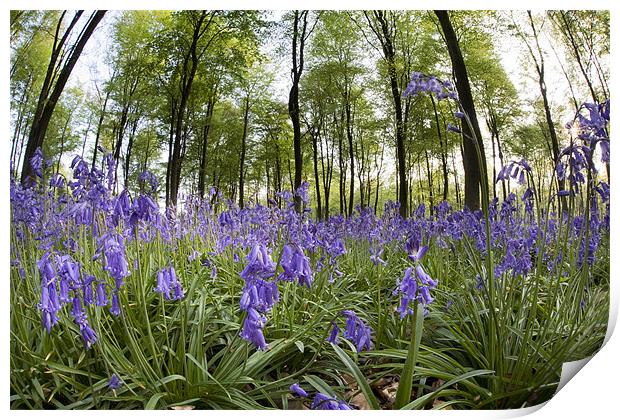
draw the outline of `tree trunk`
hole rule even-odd
[[[377,10],[373,11],[374,23],[366,11],[364,14],[370,27],[381,44],[384,59],[388,67],[390,82],[390,88],[394,104],[396,131],[396,147],[397,167],[398,177],[397,182],[398,200],[400,204],[399,212],[402,217],[407,217],[409,213],[408,208],[408,193],[405,160],[405,148],[404,144],[405,138],[403,119],[402,102],[402,98],[398,83],[398,79],[396,71],[395,54],[394,44],[396,35],[396,26],[394,22],[389,22],[388,14],[393,12]]]
[[[294,193],[299,188],[302,182],[302,172],[303,160],[301,144],[301,131],[299,101],[299,83],[303,69],[304,63],[304,49],[307,38],[312,30],[308,31],[307,23],[308,11],[302,11],[294,10],[294,15],[292,49],[292,86],[289,94],[288,107],[288,111],[293,127],[294,160],[295,166]],[[302,210],[301,202],[301,198],[295,193],[295,208],[300,214]]]
[[[527,11],[530,24],[536,44],[538,55],[538,60],[528,43],[528,48],[534,62],[538,76],[538,81],[539,87],[543,101],[547,125],[549,129],[549,134],[551,141],[551,146],[553,161],[553,167],[554,171],[559,158],[559,144],[547,96],[545,78],[544,58],[542,52],[538,39],[537,33],[532,16],[531,11]],[[560,204],[563,211],[566,209],[566,201],[565,197],[560,197]],[[564,180],[558,180],[558,190],[564,190]]]
[[[318,170],[318,160],[317,139],[318,136],[319,138],[320,128],[311,128],[312,145],[313,153],[313,161],[315,182],[315,186],[317,201],[317,219],[322,221],[322,214],[320,186],[320,182]]]
[[[65,11],[61,16],[58,25],[46,76],[37,105],[33,119],[25,154],[21,177],[21,181],[24,185],[34,172],[30,161],[36,150],[43,145],[45,136],[53,111],[74,67],[88,40],[107,11],[97,11],[93,12],[84,28],[81,32],[76,42],[72,47],[65,61],[64,54],[60,58],[60,62],[57,62],[64,44],[71,31],[84,11],[78,11],[61,39],[58,39],[58,34]],[[55,74],[59,74],[52,88],[53,78]]]
[[[246,96],[245,101],[244,114],[243,125],[243,129],[241,143],[240,167],[239,170],[239,208],[243,210],[244,204],[244,179],[245,171],[244,164],[245,166],[246,144],[249,116],[250,104],[250,100],[249,96]]]
[[[183,138],[185,126],[185,116],[194,80],[197,70],[199,59],[206,50],[207,47],[203,47],[200,53],[198,50],[198,42],[204,34],[212,21],[214,16],[212,13],[211,17],[204,27],[203,26],[207,16],[207,11],[201,11],[200,15],[194,25],[190,47],[185,56],[183,61],[179,91],[180,95],[178,108],[176,110],[174,126],[174,138],[170,166],[170,192],[167,207],[176,207],[180,185],[180,179],[183,156],[182,149],[183,148],[182,142],[186,142]]]
[[[216,99],[214,92],[209,98],[207,105],[206,118],[205,124],[203,128],[203,135],[201,153],[201,158],[199,170],[198,188],[199,196],[204,199],[205,188],[206,168],[207,157],[208,135],[210,130],[212,117]]]
[[[56,171],[56,173],[60,173],[60,167],[62,156],[64,152],[64,148],[66,132],[68,128],[69,124],[71,120],[72,112],[70,112],[68,117],[63,127],[63,130],[61,136],[61,146],[57,162]]]
[[[168,158],[166,168],[166,196],[165,198],[167,207],[170,200],[170,193],[172,166],[172,153],[174,137],[175,116],[176,112],[176,100],[172,97],[170,101],[171,114],[171,118],[169,135],[168,144]]]
[[[345,105],[346,121],[346,127],[348,143],[349,150],[350,168],[350,178],[349,195],[348,216],[351,216],[353,212],[354,194],[354,190],[355,182],[354,178],[355,174],[354,165],[353,135],[351,111],[351,107],[348,98]]]
[[[435,119],[440,146],[441,152],[440,150],[442,164],[443,180],[443,200],[446,201],[447,200],[448,188],[449,181],[448,180],[447,157],[447,144],[444,146],[443,138],[442,134],[442,130],[439,123],[439,119],[436,104],[433,95],[429,95],[432,103]]]
[[[447,48],[449,53],[456,82],[456,86],[461,105],[471,124],[471,129],[468,123],[462,124],[463,140],[465,184],[465,206],[472,211],[481,208],[480,192],[482,189],[482,205],[486,207],[488,200],[488,183],[484,148],[481,134],[476,114],[467,71],[458,41],[447,11],[436,10],[435,12],[442,28],[445,38]]]
[[[129,178],[131,157],[132,149],[135,137],[137,126],[139,122],[139,118],[136,116],[133,121],[131,128],[131,132],[129,136],[127,148],[127,152],[125,156],[125,170],[123,175],[124,177],[124,188],[128,190],[129,182]]]

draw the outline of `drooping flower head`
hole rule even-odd
[[[255,244],[246,258],[247,260],[247,264],[243,271],[239,275],[246,281],[257,278],[266,278],[274,275],[276,266],[264,245],[260,244]]]
[[[153,290],[157,293],[161,294],[166,300],[180,300],[185,296],[173,266],[171,264],[157,272],[156,286]]]
[[[400,304],[397,309],[401,319],[414,312],[410,306],[420,303],[425,306],[434,301],[429,291],[437,287],[437,281],[433,280],[424,270],[422,266],[418,263],[415,267],[408,267],[405,271],[402,279],[398,284],[394,294],[400,294]]]
[[[405,249],[407,252],[410,260],[415,263],[421,260],[425,255],[428,250],[428,246],[420,246],[420,240],[415,236],[411,236],[405,244]]]
[[[38,147],[35,151],[33,155],[30,160],[31,166],[32,169],[35,175],[40,178],[43,178],[43,169],[44,163],[43,154],[40,147]]]
[[[291,281],[297,280],[300,285],[305,285],[310,289],[313,279],[313,273],[310,264],[309,258],[305,256],[302,248],[296,244],[288,244],[283,247],[280,263],[283,269],[283,271],[278,278],[281,279]]]
[[[259,350],[265,350],[269,347],[265,340],[262,329],[263,329],[266,323],[266,317],[251,307],[247,309],[247,315],[244,321],[243,328],[240,334],[242,338],[251,343]]]
[[[307,397],[308,395],[306,391],[302,388],[299,385],[299,383],[295,383],[290,386],[290,391],[293,392],[302,397]]]
[[[344,337],[354,343],[358,353],[365,349],[370,351],[371,345],[371,338],[372,330],[366,326],[362,319],[359,318],[353,310],[345,310],[341,312],[345,317],[345,326]],[[338,344],[338,336],[340,329],[336,323],[332,321],[332,330],[327,341],[336,345]]]
[[[113,373],[111,377],[110,378],[108,385],[108,388],[114,390],[118,389],[122,386],[122,382],[119,377],[115,374]]]
[[[318,392],[315,396],[311,405],[311,410],[351,410],[351,407],[343,401],[337,399],[336,396],[332,397],[322,393]]]

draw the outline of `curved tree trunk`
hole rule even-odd
[[[65,32],[61,38],[58,37],[61,24],[65,12],[61,15],[56,32],[54,42],[45,80],[43,84],[35,112],[26,148],[20,182],[25,183],[33,174],[33,169],[30,161],[36,150],[43,145],[46,132],[56,105],[74,67],[91,35],[107,11],[96,11],[92,13],[87,23],[65,58],[64,44],[84,11],[78,11]],[[57,73],[58,76],[54,82],[54,77]]]
[[[486,159],[483,144],[472,95],[467,71],[458,41],[447,11],[436,10],[435,13],[438,18],[444,34],[447,48],[449,53],[456,82],[456,86],[461,105],[471,124],[471,129],[468,123],[462,124],[463,138],[463,159],[465,178],[465,207],[474,210],[481,208],[481,189],[483,195],[482,204],[484,205],[488,200]],[[480,154],[479,160],[477,148]]]

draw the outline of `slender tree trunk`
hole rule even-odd
[[[65,62],[62,56],[60,62],[57,62],[64,44],[74,26],[79,19],[83,11],[78,11],[61,39],[57,39],[64,12],[59,21],[47,73],[36,108],[26,148],[21,177],[21,181],[24,185],[34,172],[30,161],[36,150],[43,145],[46,132],[56,105],[74,67],[88,40],[107,11],[94,11],[68,54]],[[52,88],[53,74],[59,74]],[[62,68],[57,67],[62,64]]]
[[[430,216],[432,217],[434,212],[433,207],[434,207],[433,184],[432,174],[429,156],[428,151],[427,149],[424,150],[427,170],[427,179],[429,191],[429,200]]]
[[[216,99],[214,92],[209,98],[207,105],[206,120],[203,129],[203,139],[201,151],[201,159],[199,171],[198,187],[198,191],[201,198],[204,198],[205,189],[205,185],[207,157],[208,135],[210,130],[212,117]]]
[[[295,170],[294,191],[297,191],[302,182],[302,172],[303,160],[301,144],[301,131],[299,101],[299,83],[304,65],[304,51],[305,43],[312,29],[308,29],[308,10],[302,11],[294,10],[294,15],[292,49],[292,86],[289,93],[288,110],[293,127],[293,137]],[[302,210],[301,202],[301,198],[295,193],[295,208],[300,214]]]
[[[320,182],[318,170],[318,160],[317,139],[318,136],[319,138],[320,128],[315,129],[311,128],[312,132],[311,137],[312,137],[313,157],[313,161],[315,182],[315,186],[317,201],[317,219],[322,221],[322,214],[320,186]]]
[[[168,207],[176,208],[179,189],[180,187],[180,179],[183,156],[182,149],[183,148],[182,142],[187,141],[183,137],[185,130],[185,120],[187,107],[198,65],[199,58],[205,52],[207,47],[203,47],[200,53],[198,47],[198,42],[204,34],[212,21],[215,12],[212,13],[210,18],[204,27],[203,26],[207,17],[207,11],[202,11],[193,27],[192,39],[189,49],[184,57],[179,88],[180,97],[178,106],[176,110],[174,126],[174,141],[172,145],[172,152],[170,166],[170,183]]]
[[[468,123],[462,124],[463,141],[465,184],[465,206],[472,211],[481,208],[480,192],[482,189],[482,205],[486,206],[488,200],[487,173],[483,142],[477,118],[468,75],[459,44],[447,11],[435,10],[436,14],[443,31],[453,70],[456,81],[456,86],[461,105],[471,124],[471,129]]]
[[[571,28],[571,26],[567,19],[566,12],[560,11],[561,20],[564,25],[564,31],[565,35],[568,39],[573,49],[574,57],[577,62],[581,72],[587,84],[594,102],[598,104],[598,97],[589,76],[586,71],[583,64],[582,59],[577,42]],[[531,19],[531,12],[530,14],[530,21]]]
[[[459,186],[458,175],[456,167],[455,157],[454,153],[454,149],[453,149],[451,154],[452,162],[452,168],[454,176],[454,178],[455,192],[457,205],[461,206],[461,201],[460,190]]]
[[[139,122],[139,117],[136,116],[133,121],[130,134],[128,140],[127,151],[125,156],[125,160],[124,183],[124,188],[128,190],[129,184],[129,175],[130,171],[131,155],[136,132],[137,126]]]
[[[398,196],[398,200],[400,204],[399,214],[404,218],[408,217],[409,213],[408,206],[408,193],[405,162],[405,148],[404,144],[405,138],[402,107],[402,98],[398,83],[398,78],[396,70],[395,53],[394,43],[396,35],[396,25],[389,21],[389,14],[394,12],[377,10],[373,12],[375,24],[366,11],[364,13],[370,26],[380,42],[383,53],[383,57],[388,67],[390,83],[390,88],[394,105],[396,130],[396,151],[398,178],[397,182]]]
[[[545,112],[545,116],[551,141],[551,147],[553,162],[553,168],[555,171],[555,166],[559,158],[559,144],[548,100],[545,79],[545,74],[544,59],[538,39],[538,35],[534,23],[532,16],[531,11],[527,11],[529,20],[535,41],[538,54],[538,60],[536,57],[532,49],[528,45],[529,51],[535,64],[538,76],[538,82],[543,102]],[[560,197],[561,207],[563,211],[566,209],[566,201],[565,197]],[[558,180],[558,186],[559,190],[564,190],[564,180]]]
[[[444,146],[442,131],[439,123],[439,119],[436,104],[433,95],[429,95],[432,103],[435,119],[440,146],[441,152],[440,150],[442,164],[443,178],[444,183],[443,186],[443,200],[446,201],[447,200],[448,188],[449,183],[448,178],[447,159],[445,150],[447,149],[447,146]]]
[[[166,206],[170,201],[170,195],[171,193],[170,188],[171,184],[172,164],[172,155],[174,136],[174,132],[176,109],[176,100],[172,97],[170,101],[171,113],[171,118],[169,134],[168,145],[168,158],[166,168]]]
[[[381,157],[380,162],[377,173],[375,197],[374,208],[375,216],[377,213],[378,201],[379,195],[379,191],[381,184],[380,179],[381,181],[381,176],[383,163],[384,155],[384,148],[381,148]]]
[[[72,112],[70,112],[68,117],[63,127],[63,130],[61,136],[61,146],[57,162],[56,171],[56,173],[60,173],[60,167],[62,156],[64,153],[65,138],[68,127],[71,120]]]
[[[275,146],[276,156],[276,192],[281,193],[282,191],[282,171],[280,157],[280,152],[279,147],[276,142]],[[276,200],[278,204],[278,208],[281,208],[281,197],[278,193],[276,196]]]
[[[348,216],[351,216],[353,212],[354,197],[355,179],[354,159],[353,140],[353,132],[351,111],[350,98],[348,98],[345,105],[346,121],[346,126],[348,145],[349,149],[350,169],[350,178],[349,195]]]
[[[105,97],[101,112],[100,113],[98,121],[93,152],[93,156],[91,166],[91,170],[94,170],[96,163],[100,136],[105,116],[106,112],[107,105],[110,94],[110,90],[108,90]]]
[[[244,205],[244,182],[245,168],[246,142],[248,126],[249,118],[250,104],[250,100],[249,96],[246,96],[245,101],[244,114],[243,125],[243,129],[241,143],[240,167],[239,170],[239,208],[243,209]]]

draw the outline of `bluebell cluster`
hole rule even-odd
[[[352,342],[356,347],[358,353],[365,349],[370,351],[371,345],[371,337],[372,331],[357,315],[353,310],[345,310],[341,312],[345,319],[344,337]],[[336,322],[332,322],[332,329],[328,338],[329,342],[336,345],[339,343],[338,336],[340,332],[340,328]]]
[[[316,392],[314,397],[310,406],[311,410],[351,410],[351,408],[345,401],[339,400],[336,396],[330,397],[330,396],[320,392]],[[289,389],[292,392],[303,398],[307,398],[309,395],[304,389],[300,387],[298,383],[294,383],[296,384],[291,385]]]

